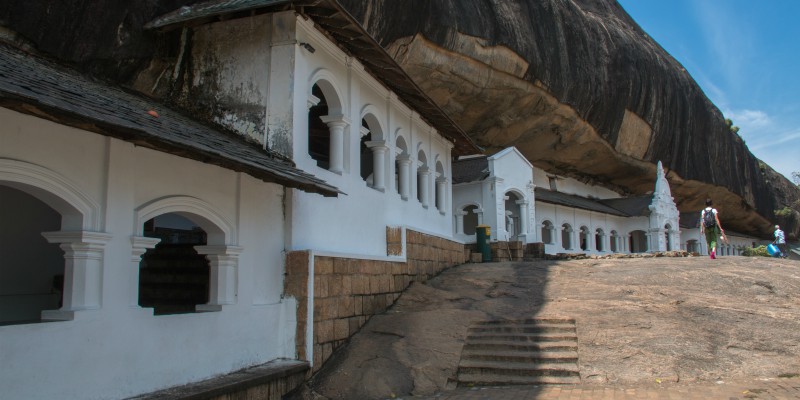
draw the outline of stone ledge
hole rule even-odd
[[[288,382],[275,399],[278,400],[283,395],[301,384],[305,379],[305,375],[309,368],[308,362],[296,360],[276,360],[268,363],[227,374],[202,381],[174,387],[130,398],[128,400],[206,400],[222,398],[234,398],[230,395],[243,392],[259,386],[267,385],[296,377],[295,382]]]

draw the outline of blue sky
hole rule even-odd
[[[631,17],[657,42],[686,68],[711,101],[740,128],[739,132],[753,154],[790,179],[792,172],[800,172],[800,0],[617,0]]]

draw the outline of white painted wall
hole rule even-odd
[[[741,255],[741,249],[745,247],[751,247],[769,244],[771,242],[742,234],[726,231],[726,237],[729,243],[725,243],[718,240],[718,247],[717,256],[728,256]],[[688,245],[689,241],[693,240],[698,243],[697,249],[699,254],[709,256],[709,250],[705,239],[705,235],[700,233],[700,228],[695,228],[687,229],[685,228],[681,230],[681,249],[691,251]]]
[[[492,241],[510,241],[513,233],[507,230],[508,226],[506,219],[506,197],[509,192],[514,193],[522,204],[511,204],[512,211],[522,224],[519,228],[520,235],[513,239],[526,243],[538,241],[535,224],[536,216],[534,204],[532,173],[532,166],[516,148],[510,147],[487,158],[487,162],[490,175],[484,181],[458,184],[453,187],[454,230],[456,239],[471,243],[476,242],[476,235],[467,235],[463,233],[463,228],[459,231],[460,223],[458,219],[465,208],[471,205],[477,205],[481,214],[479,220],[482,224],[490,226],[490,236]]]
[[[292,190],[290,205],[291,227],[286,248],[292,250],[312,249],[324,251],[379,256],[386,256],[385,228],[389,225],[404,225],[420,231],[446,237],[452,236],[450,142],[439,134],[391,92],[365,71],[358,61],[348,56],[313,27],[310,21],[297,19],[297,42],[310,44],[316,51],[312,53],[297,45],[293,85],[270,86],[273,93],[283,90],[283,97],[292,101],[294,139],[293,158],[299,168],[316,176],[337,187],[346,194],[335,198],[329,198]],[[339,111],[347,123],[343,133],[344,157],[343,172],[337,173],[318,167],[317,162],[308,155],[308,109],[312,86],[321,79],[327,81],[336,91],[325,95],[329,104],[337,101],[342,104]],[[372,188],[361,178],[359,152],[362,118],[368,114],[374,116],[380,126],[372,132],[372,141],[384,141],[387,148],[383,164],[385,188],[382,192]],[[410,192],[406,200],[402,199],[395,183],[395,158],[398,152],[396,144],[398,136],[403,136],[412,160]],[[427,186],[427,209],[417,199],[417,175],[415,171],[419,165],[418,153],[424,151],[428,167],[432,173]],[[447,182],[442,210],[437,209],[434,201],[436,188],[435,175],[437,161],[441,162]]]
[[[294,358],[295,300],[281,298],[283,279],[282,257],[284,230],[283,187],[265,183],[243,174],[135,146],[128,143],[46,121],[0,108],[0,185],[7,185],[14,173],[8,166],[22,166],[25,171],[42,170],[59,179],[59,185],[71,187],[98,210],[97,215],[87,217],[83,223],[85,230],[103,232],[111,236],[102,251],[99,306],[95,309],[74,311],[74,320],[33,324],[0,326],[0,358],[7,367],[0,375],[3,396],[12,399],[92,399],[121,398],[161,388],[203,379],[278,358]],[[151,310],[139,308],[132,281],[139,265],[132,260],[132,237],[136,232],[136,209],[169,196],[189,196],[209,206],[217,216],[231,225],[226,244],[243,247],[234,279],[236,295],[232,304],[223,305],[221,311],[189,314],[154,316]]]

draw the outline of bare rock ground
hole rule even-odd
[[[300,399],[372,399],[431,395],[452,388],[467,330],[473,322],[490,319],[516,319],[550,316],[574,317],[577,323],[581,380],[583,384],[605,386],[631,385],[658,382],[686,383],[798,375],[800,371],[800,262],[765,258],[725,257],[713,261],[703,257],[676,258],[661,257],[629,259],[594,259],[513,263],[467,264],[450,269],[424,284],[413,284],[386,313],[373,317],[293,398]]]

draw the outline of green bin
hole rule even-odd
[[[490,240],[490,226],[484,225],[480,225],[476,227],[476,231],[478,251],[482,253],[482,262],[488,262],[492,261],[491,255]]]

